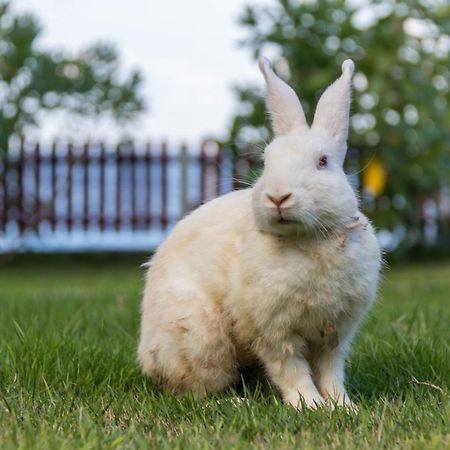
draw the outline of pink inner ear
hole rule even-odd
[[[346,151],[348,134],[351,93],[351,76],[355,67],[351,60],[348,60],[343,63],[343,72],[341,76],[325,90],[318,102],[313,122],[312,129],[320,130],[328,135],[338,146],[337,160],[342,164],[344,160]]]

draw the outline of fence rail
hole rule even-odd
[[[65,145],[54,144],[48,147],[22,142],[15,148],[11,148],[7,154],[0,154],[0,237],[14,236],[23,242],[23,237],[47,235],[58,233],[88,232],[94,230],[98,233],[146,231],[158,230],[164,232],[190,210],[210,199],[240,187],[239,180],[244,179],[258,166],[257,152],[247,151],[237,160],[233,158],[230,150],[214,142],[205,142],[197,149],[182,145],[178,148],[170,147],[167,143],[138,145],[126,144],[110,147],[103,144]]]

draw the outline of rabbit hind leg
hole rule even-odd
[[[239,380],[239,373],[235,347],[232,339],[228,322],[218,310],[214,308],[208,310],[200,305],[193,310],[191,302],[189,315],[153,327],[153,332],[148,344],[142,339],[139,351],[139,358],[144,372],[157,382],[175,393],[181,395],[191,391],[195,397],[200,398],[210,393],[221,391]]]

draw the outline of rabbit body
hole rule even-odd
[[[329,390],[340,389],[338,401],[348,401],[341,379],[329,381],[330,374],[321,369],[320,361],[345,357],[354,331],[375,297],[380,260],[379,247],[371,226],[357,228],[324,240],[299,241],[295,244],[259,231],[253,217],[250,189],[229,194],[205,204],[178,224],[154,257],[148,272],[142,312],[142,329],[139,356],[144,372],[176,392],[193,391],[197,396],[223,389],[238,379],[240,368],[261,360],[288,402],[298,405],[299,397],[295,368],[285,381],[279,371],[297,359],[314,378],[317,386],[301,391],[306,403],[320,403]],[[335,348],[328,347],[325,329],[331,322],[335,327],[339,342]]]
[[[142,311],[141,337],[138,352],[143,371],[156,381],[179,393],[190,391],[199,396],[223,389],[238,379],[241,368],[256,362],[263,364],[270,379],[280,390],[284,400],[292,405],[314,407],[330,398],[337,404],[351,405],[344,383],[345,358],[356,330],[375,298],[381,261],[379,245],[371,225],[359,210],[357,198],[342,168],[347,146],[351,77],[355,66],[349,59],[343,63],[341,77],[326,90],[319,101],[312,126],[308,127],[300,102],[292,89],[272,72],[267,60],[259,64],[267,82],[275,139],[265,148],[263,173],[251,189],[231,193],[205,204],[180,222],[152,259],[147,278]]]

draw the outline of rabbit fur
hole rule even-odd
[[[344,383],[345,359],[356,331],[375,299],[381,262],[380,249],[372,226],[359,210],[357,198],[341,167],[346,153],[353,63],[350,59],[344,62],[341,75],[324,93],[319,101],[312,126],[308,126],[300,102],[292,89],[274,73],[266,59],[261,59],[260,67],[267,83],[268,101],[275,137],[264,151],[264,171],[252,188],[231,193],[208,202],[179,222],[151,260],[143,299],[141,332],[138,355],[143,372],[175,393],[191,392],[198,397],[224,389],[238,380],[241,368],[257,363],[263,364],[269,378],[279,390],[285,402],[297,407],[316,407],[331,398],[334,405],[351,405]]]

